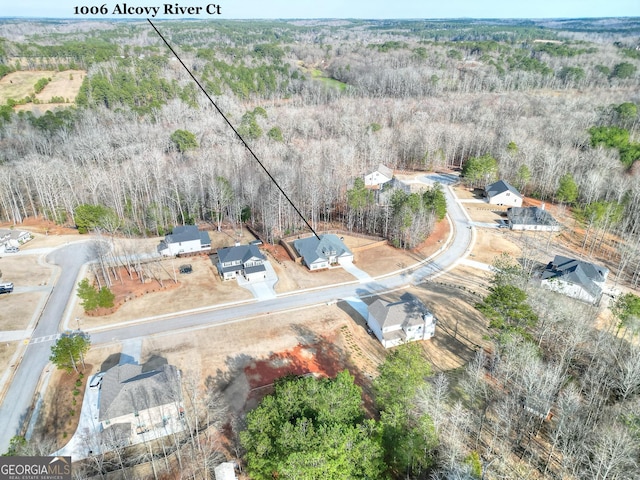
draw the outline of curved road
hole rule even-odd
[[[83,242],[69,245],[58,249],[50,253],[46,258],[48,263],[61,267],[61,273],[51,290],[47,303],[32,334],[32,338],[50,337],[52,340],[35,343],[28,343],[0,408],[0,423],[3,427],[0,432],[0,453],[7,451],[10,438],[19,433],[29,412],[32,400],[37,401],[34,397],[40,378],[48,363],[52,341],[59,332],[59,325],[68,302],[72,294],[79,271],[83,264],[90,260],[90,251],[88,243]]]
[[[454,231],[451,243],[447,249],[433,260],[421,266],[404,272],[363,283],[355,283],[295,294],[281,295],[276,298],[198,313],[175,316],[91,333],[92,344],[98,344],[123,340],[200,326],[210,326],[231,321],[237,321],[265,313],[271,313],[334,301],[348,297],[360,297],[397,288],[420,281],[449,269],[466,254],[472,240],[472,229],[462,208],[449,188],[443,188],[447,199],[448,212]],[[47,257],[48,262],[61,266],[62,273],[31,338],[53,336],[39,343],[29,344],[15,375],[14,380],[10,386],[0,410],[0,424],[6,426],[0,434],[0,452],[6,451],[10,438],[18,433],[23,425],[41,375],[47,364],[54,335],[58,333],[64,310],[72,293],[78,273],[82,265],[90,260],[88,244],[75,244],[56,250]]]

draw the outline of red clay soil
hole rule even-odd
[[[265,244],[259,247],[266,251],[279,262],[287,261],[291,260],[285,249],[280,245]]]
[[[449,234],[450,228],[449,223],[445,220],[441,220],[436,223],[432,232],[426,240],[413,249],[413,251],[427,256],[435,252],[440,245],[444,243]]]
[[[337,338],[322,336],[317,343],[304,345],[298,344],[295,348],[281,352],[274,353],[266,359],[253,361],[243,370],[249,385],[250,392],[246,404],[251,404],[255,401],[259,401],[266,395],[273,391],[272,387],[275,380],[287,375],[299,376],[312,374],[316,376],[334,378],[340,371],[347,369],[355,378],[354,382],[363,388],[363,398],[366,411],[373,412],[373,404],[370,392],[370,381],[364,377],[361,371],[352,365],[341,348],[336,345]]]
[[[0,228],[8,228],[15,227],[19,229],[23,228],[33,233],[56,235],[78,235],[77,229],[58,225],[51,221],[44,219],[41,217],[26,217],[21,224],[16,225],[11,222],[0,223]]]
[[[111,292],[115,295],[114,303],[114,307],[110,308],[99,308],[85,313],[89,316],[100,316],[112,314],[121,306],[128,301],[152,292],[169,290],[180,287],[181,283],[176,283],[172,280],[168,279],[163,279],[163,286],[160,285],[158,281],[152,279],[148,279],[142,284],[137,274],[133,272],[133,278],[130,277],[127,271],[123,266],[118,269],[119,279],[114,282],[110,288]]]
[[[328,352],[324,342],[311,345],[297,345],[294,349],[276,353],[264,360],[258,360],[245,367],[244,371],[251,390],[271,386],[276,379],[288,375],[301,376],[310,373],[325,377],[335,377],[337,373],[347,367],[341,359],[336,357],[332,352]]]

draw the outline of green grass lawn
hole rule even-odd
[[[312,69],[306,69],[307,72],[310,73],[312,78],[323,83],[328,86],[340,89],[341,91],[346,90],[347,84],[326,76],[324,72],[316,67]]]

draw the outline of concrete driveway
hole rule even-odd
[[[238,285],[250,291],[258,301],[266,300],[276,298],[277,295],[274,289],[274,287],[278,280],[277,274],[276,273],[269,261],[265,261],[264,265],[266,270],[266,279],[259,281],[249,281],[242,277],[237,277]]]
[[[372,280],[372,278],[369,274],[355,266],[352,261],[342,260],[344,261],[339,262],[343,269],[358,279],[360,283],[366,283]]]

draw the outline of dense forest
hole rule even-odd
[[[607,233],[618,233],[615,279],[637,286],[640,281],[640,52],[639,21],[632,19],[525,21],[158,21],[156,25],[315,230],[337,227],[388,237],[397,247],[414,247],[445,214],[444,196],[438,186],[419,195],[395,192],[389,206],[379,206],[360,178],[381,163],[397,170],[459,170],[470,187],[503,177],[534,198],[564,204],[586,232],[584,252],[595,252]],[[347,374],[330,381],[283,382],[266,406],[285,402],[277,397],[322,390],[345,398],[343,425],[328,417],[326,404],[288,411],[287,438],[261,439],[258,414],[250,415],[237,451],[247,451],[248,468],[256,478],[268,478],[268,469],[291,473],[318,460],[306,447],[302,422],[328,434],[307,443],[324,451],[342,441],[357,446],[367,460],[354,466],[334,447],[336,465],[356,478],[566,478],[639,479],[640,420],[637,413],[640,391],[639,304],[634,296],[618,299],[610,324],[594,329],[597,309],[544,293],[528,282],[526,272],[504,260],[485,298],[476,305],[490,320],[495,352],[480,352],[466,370],[446,376],[421,375],[405,398],[384,399],[385,384],[375,384],[375,422],[359,409],[358,391]],[[270,242],[307,228],[147,22],[4,21],[0,22],[0,76],[16,71],[81,69],[88,71],[73,106],[44,113],[15,112],[14,105],[31,103],[34,97],[9,99],[0,109],[0,220],[17,224],[34,215],[87,230],[136,236],[160,236],[179,223],[222,228],[249,222]],[[195,479],[215,455],[192,462]],[[269,442],[277,442],[270,458],[259,456]],[[105,473],[104,465],[98,462],[86,472]],[[264,417],[281,429],[284,418]]]
[[[561,179],[567,175],[576,182],[577,195],[568,202],[582,208],[596,202],[615,202],[625,209],[615,227],[637,237],[640,196],[633,163],[638,157],[638,67],[640,60],[631,20],[586,22],[516,22],[436,21],[160,22],[161,31],[315,229],[333,223],[389,237],[402,246],[407,232],[397,232],[406,204],[398,198],[394,209],[380,209],[354,191],[354,180],[381,163],[397,169],[460,168],[468,159],[489,155],[497,161],[497,174],[542,200],[557,200]],[[121,223],[108,226],[133,235],[162,235],[175,224],[252,221],[270,241],[305,227],[160,39],[147,25],[135,22],[85,22],[55,21],[27,24],[5,21],[0,27],[0,54],[5,74],[18,69],[51,68],[82,68],[88,71],[73,108],[40,114],[13,113],[9,106],[22,99],[11,99],[1,112],[0,219],[20,223],[24,217],[39,215],[60,223],[75,224],[76,208],[84,204],[104,206],[116,213]],[[423,230],[427,232],[438,214],[434,206],[425,204]],[[190,142],[175,141],[178,130],[190,134]]]

